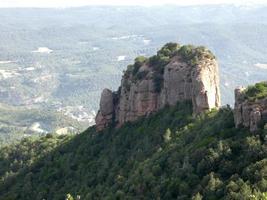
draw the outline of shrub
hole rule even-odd
[[[192,66],[194,66],[198,64],[201,59],[215,59],[215,57],[210,50],[206,49],[204,46],[196,47],[192,46],[194,45],[183,45],[177,52],[177,54],[181,56],[183,60]]]
[[[138,56],[140,57],[135,58],[135,63],[141,64],[141,65],[145,63],[147,60],[147,58],[143,56]]]
[[[147,60],[148,59],[143,56],[140,56],[135,59],[135,64],[134,62],[132,73],[134,77],[138,72],[140,68]]]
[[[172,42],[165,44],[157,53],[158,56],[162,56],[171,57],[173,56],[176,50],[180,48],[180,45],[176,43],[170,43]]]
[[[261,99],[267,97],[267,82],[260,82],[262,83],[257,83],[253,86],[250,86],[246,89],[245,94],[245,98],[250,100],[251,101],[255,101],[257,99]]]
[[[195,47],[192,45],[186,45],[182,46],[178,51],[178,54],[186,61],[191,60],[194,56],[194,51],[193,51]]]

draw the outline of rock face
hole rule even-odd
[[[219,108],[220,104],[219,75],[217,63],[215,59],[209,60],[204,59],[195,66],[191,66],[184,62],[179,59],[179,57],[174,57],[172,61],[165,67],[164,74],[164,78],[163,89],[160,95],[160,103],[159,107],[161,108],[168,104],[171,105],[175,105],[178,101],[191,100],[193,105],[193,110],[196,115],[206,110],[213,108]]]
[[[239,128],[244,127],[249,128],[252,133],[254,133],[258,131],[259,130],[259,126],[266,124],[267,124],[267,98],[257,99],[253,101],[250,100],[245,97],[246,95],[246,88],[240,87],[235,90],[235,103],[234,114],[235,124],[236,128]]]
[[[211,52],[202,48],[201,54],[198,56],[197,61],[192,64],[191,60],[185,59],[180,55],[178,50],[162,65],[157,65],[161,60],[161,54],[158,53],[157,58],[155,56],[149,59],[141,62],[137,61],[133,66],[129,66],[123,76],[120,87],[117,92],[111,92],[110,90],[106,89],[102,92],[99,111],[96,118],[96,127],[98,131],[100,131],[107,127],[112,123],[114,123],[118,126],[120,126],[126,122],[136,120],[142,116],[146,116],[157,111],[167,105],[174,105],[178,102],[187,101],[192,101],[193,109],[194,114],[198,114],[206,110],[210,110],[212,108],[218,108],[220,104],[219,77],[218,72],[218,65],[214,57],[210,56]],[[159,59],[156,63],[151,61],[154,59]],[[193,47],[191,50],[194,51]]]
[[[110,124],[112,123],[113,116],[114,110],[114,104],[113,99],[114,99],[112,91],[108,89],[104,89],[102,92],[101,96],[100,105],[100,109],[96,117],[97,126],[99,130],[101,130],[105,128]]]

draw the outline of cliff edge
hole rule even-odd
[[[100,102],[100,109],[96,117],[96,127],[99,132],[112,124],[120,126],[126,122],[135,120],[142,116],[146,116],[157,111],[167,105],[174,106],[177,102],[188,101],[192,102],[194,114],[198,114],[206,110],[220,107],[219,75],[217,62],[214,55],[209,50],[204,47],[195,47],[191,45],[181,46],[175,43],[168,43],[163,48],[158,51],[156,55],[149,58],[141,57],[136,58],[134,64],[128,66],[122,78],[121,85],[117,91],[113,92],[107,89],[103,89]]]

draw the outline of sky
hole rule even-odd
[[[168,4],[185,5],[192,5],[215,4],[267,4],[267,0],[0,0],[0,7],[72,7],[92,5],[137,5],[148,6]]]

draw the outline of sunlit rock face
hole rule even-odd
[[[183,62],[178,58],[175,58],[166,66],[164,74],[164,84],[162,92],[160,94],[160,107],[163,107],[168,104],[171,105],[175,105],[178,101],[191,100],[193,105],[193,110],[195,114],[199,114],[205,110],[208,110],[212,108],[216,108],[220,106],[220,99],[219,78],[218,67],[217,63],[215,59],[209,60],[210,59],[204,60],[197,65],[193,67]]]
[[[218,108],[220,104],[219,75],[218,70],[218,65],[214,57],[201,56],[196,63],[193,64],[184,60],[179,52],[170,58],[160,71],[158,66],[154,66],[147,61],[142,63],[137,70],[129,68],[126,70],[122,78],[121,85],[117,91],[112,93],[110,90],[105,89],[102,94],[100,104],[100,109],[96,118],[96,126],[99,131],[107,127],[112,123],[116,123],[116,126],[120,126],[129,121],[134,121],[143,116],[147,116],[157,111],[167,105],[173,106],[178,102],[187,101],[191,101],[193,106],[193,111],[195,115],[207,110],[214,108]],[[203,55],[205,55],[205,51],[203,49]]]

